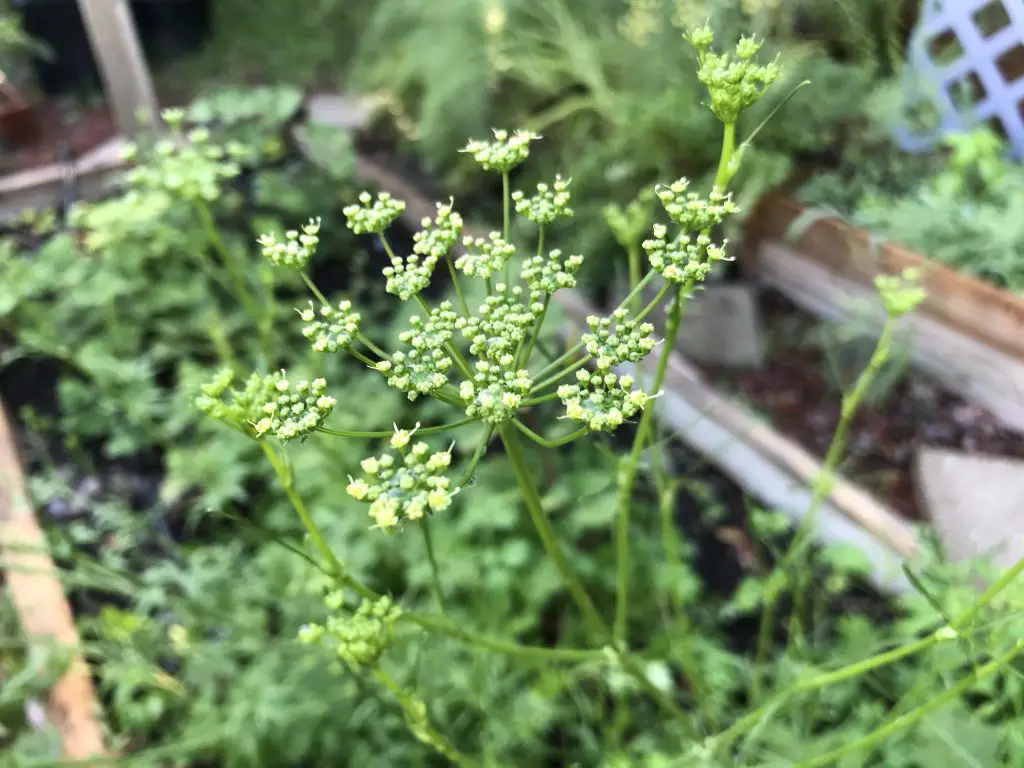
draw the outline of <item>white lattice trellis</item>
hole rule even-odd
[[[925,3],[920,21],[911,38],[904,84],[908,103],[906,119],[897,131],[897,139],[906,151],[922,151],[932,148],[944,134],[965,129],[972,124],[986,124],[1005,136],[1017,159],[1024,159],[1024,0],[946,0]],[[930,112],[929,128],[925,130],[913,125],[912,113]]]

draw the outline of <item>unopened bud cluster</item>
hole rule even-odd
[[[706,199],[695,192],[688,192],[689,181],[683,177],[669,185],[656,187],[656,193],[669,217],[685,232],[695,232],[713,228],[721,223],[726,216],[736,213],[738,208],[733,201],[730,194],[725,194],[714,188]]]
[[[653,268],[668,281],[678,284],[687,285],[702,282],[711,271],[713,264],[718,261],[728,260],[724,247],[725,243],[718,245],[714,244],[706,231],[699,232],[695,237],[687,233],[682,233],[672,240],[667,240],[667,228],[660,223],[653,226],[653,237],[643,242],[643,247]]]
[[[351,616],[331,615],[324,625],[308,624],[299,629],[298,641],[305,644],[328,642],[332,643],[338,656],[343,660],[355,666],[371,666],[376,664],[390,643],[394,622],[401,616],[401,609],[387,595],[374,600],[364,599]],[[341,610],[344,596],[338,589],[327,593],[324,603],[333,611]]]
[[[570,289],[576,287],[576,277],[584,261],[583,256],[574,254],[564,258],[561,249],[552,249],[547,257],[537,256],[531,258],[524,263],[520,275],[532,291],[549,295],[563,288]]]
[[[568,189],[570,182],[557,175],[552,185],[540,182],[537,186],[537,194],[531,197],[527,197],[519,190],[514,191],[511,196],[516,212],[537,224],[543,226],[550,224],[559,219],[571,217],[573,213],[573,209],[569,206],[570,196]]]
[[[277,240],[275,235],[268,233],[261,235],[257,242],[261,246],[263,256],[276,266],[304,269],[314,254],[319,242],[319,233],[322,219],[316,217],[304,225],[301,231],[293,230],[287,231],[283,242]]]
[[[316,379],[311,382],[303,380],[293,384],[285,378],[285,371],[269,376],[272,387],[272,396],[260,407],[263,415],[255,425],[256,436],[261,436],[270,433],[284,441],[309,435],[321,426],[336,404],[336,400],[327,393],[327,382],[323,379]]]
[[[398,337],[401,342],[412,348],[407,352],[399,351],[394,353],[390,360],[384,360],[377,364],[377,370],[387,375],[388,385],[406,394],[411,401],[421,396],[437,391],[448,383],[448,372],[454,363],[446,350],[459,320],[458,315],[452,310],[450,302],[444,302],[437,308],[433,309],[425,323],[418,315],[410,318],[411,329],[403,331]]]
[[[353,498],[370,504],[369,513],[374,522],[374,527],[386,531],[394,529],[403,520],[420,520],[426,515],[444,511],[449,507],[458,489],[452,489],[450,480],[444,473],[451,464],[451,450],[430,454],[428,445],[424,442],[410,443],[416,430],[402,430],[397,428],[389,444],[398,453],[388,453],[361,461],[363,477],[350,479],[346,492]]]
[[[232,388],[235,378],[234,372],[228,367],[217,372],[210,381],[201,386],[195,404],[198,410],[226,424],[252,434],[255,422],[263,416],[262,408],[274,391],[274,379],[253,372],[247,379],[242,389]]]
[[[515,253],[515,247],[503,239],[500,233],[491,231],[487,238],[479,237],[475,238],[467,235],[463,240],[465,252],[456,259],[455,266],[467,276],[478,279],[487,279],[493,274],[500,271]]]
[[[432,221],[428,216],[424,218],[421,223],[422,229],[414,234],[414,241],[413,252],[423,257],[433,259],[435,263],[439,259],[447,255],[458,241],[463,229],[463,220],[460,214],[453,210],[453,200],[446,204],[436,203],[437,215]]]
[[[321,305],[317,308],[311,301],[308,308],[299,311],[300,318],[306,324],[302,330],[303,336],[311,342],[312,349],[317,352],[335,352],[349,348],[356,337],[361,319],[361,315],[353,309],[350,301],[342,300],[336,308],[328,305]]]
[[[635,382],[631,376],[621,376],[608,372],[592,373],[584,369],[577,372],[577,383],[561,385],[556,392],[566,409],[566,418],[584,423],[591,431],[612,431],[643,409],[650,398],[644,391],[633,388]]]
[[[600,318],[595,316],[588,317],[586,322],[592,332],[583,335],[581,340],[587,352],[594,360],[595,367],[602,373],[607,372],[613,367],[628,362],[638,362],[648,355],[655,346],[655,341],[651,337],[655,327],[649,323],[638,324],[635,320],[627,319],[628,312],[621,308],[614,311],[611,317]]]
[[[472,155],[474,159],[484,170],[506,173],[522,163],[528,156],[531,142],[541,137],[533,132],[518,130],[509,135],[508,131],[495,129],[493,141],[471,140],[461,151]]]
[[[742,111],[759,101],[765,89],[780,78],[781,72],[776,60],[762,66],[752,61],[764,44],[749,37],[741,38],[736,47],[735,54],[719,54],[711,50],[712,35],[709,29],[704,28],[694,33],[689,39],[698,49],[700,65],[698,71],[698,78],[708,89],[711,99],[710,109],[724,124],[734,124]]]
[[[369,192],[363,191],[358,197],[358,204],[352,204],[343,208],[348,227],[354,234],[382,234],[405,210],[406,205],[404,201],[394,199],[388,192],[380,192],[375,200]]]

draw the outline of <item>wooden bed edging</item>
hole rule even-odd
[[[661,410],[664,418],[690,446],[706,456],[755,498],[799,522],[805,517],[811,501],[810,485],[821,469],[820,461],[705,383],[701,374],[678,354],[672,354]],[[820,541],[849,543],[862,549],[873,563],[872,582],[880,589],[901,594],[911,588],[899,566],[901,561],[918,555],[918,530],[864,490],[838,476],[831,498],[820,509],[815,533]],[[414,186],[398,174],[364,156],[357,157],[357,174],[361,180],[407,202],[403,220],[416,229],[423,218],[436,214],[435,205]],[[586,316],[601,312],[576,291],[560,291],[553,297],[571,323],[568,333],[582,332]],[[657,361],[647,360],[650,374]]]
[[[3,408],[0,403],[0,546],[7,589],[28,641],[45,640],[72,650],[71,666],[50,692],[47,713],[49,723],[60,733],[64,758],[79,760],[107,755],[104,744],[99,704],[88,667],[79,650],[79,641],[72,614],[54,564],[46,549],[45,537],[38,524],[27,493],[19,459]]]
[[[797,238],[790,238],[790,228],[810,207],[778,194],[770,194],[763,199],[748,218],[745,235],[758,273],[763,266],[758,255],[761,245],[769,242],[787,245],[846,279],[872,288],[874,276],[880,273],[896,273],[910,267],[920,269],[927,294],[920,311],[955,330],[1018,360],[1024,361],[1024,298],[979,279],[968,276],[895,244],[877,242],[869,232],[853,226],[838,218],[819,218]]]

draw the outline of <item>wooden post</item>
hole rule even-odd
[[[81,654],[73,616],[29,499],[12,435],[0,403],[0,541],[6,586],[29,643],[50,642],[67,649],[72,653],[70,669],[51,690],[47,709],[48,719],[61,736],[64,757],[79,760],[106,755],[99,704],[88,667]]]
[[[128,0],[76,0],[103,80],[109,105],[119,130],[124,137],[131,139],[144,124],[155,125],[158,114],[158,107],[149,70],[136,30]]]

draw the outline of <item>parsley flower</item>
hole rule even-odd
[[[520,164],[528,157],[531,142],[542,137],[532,132],[517,130],[510,135],[507,130],[494,129],[494,141],[471,140],[461,151],[472,155],[475,161],[485,170],[507,173]]]
[[[612,431],[643,409],[651,397],[644,392],[633,388],[634,380],[631,376],[621,376],[608,372],[591,373],[584,368],[576,373],[577,383],[561,385],[556,392],[566,409],[566,418],[584,423],[591,431]]]
[[[298,310],[301,319],[306,324],[302,331],[303,336],[311,342],[312,349],[317,352],[334,352],[348,348],[355,339],[362,316],[352,309],[351,301],[342,300],[336,308],[328,305],[320,305],[318,309],[311,300],[307,309]]]

